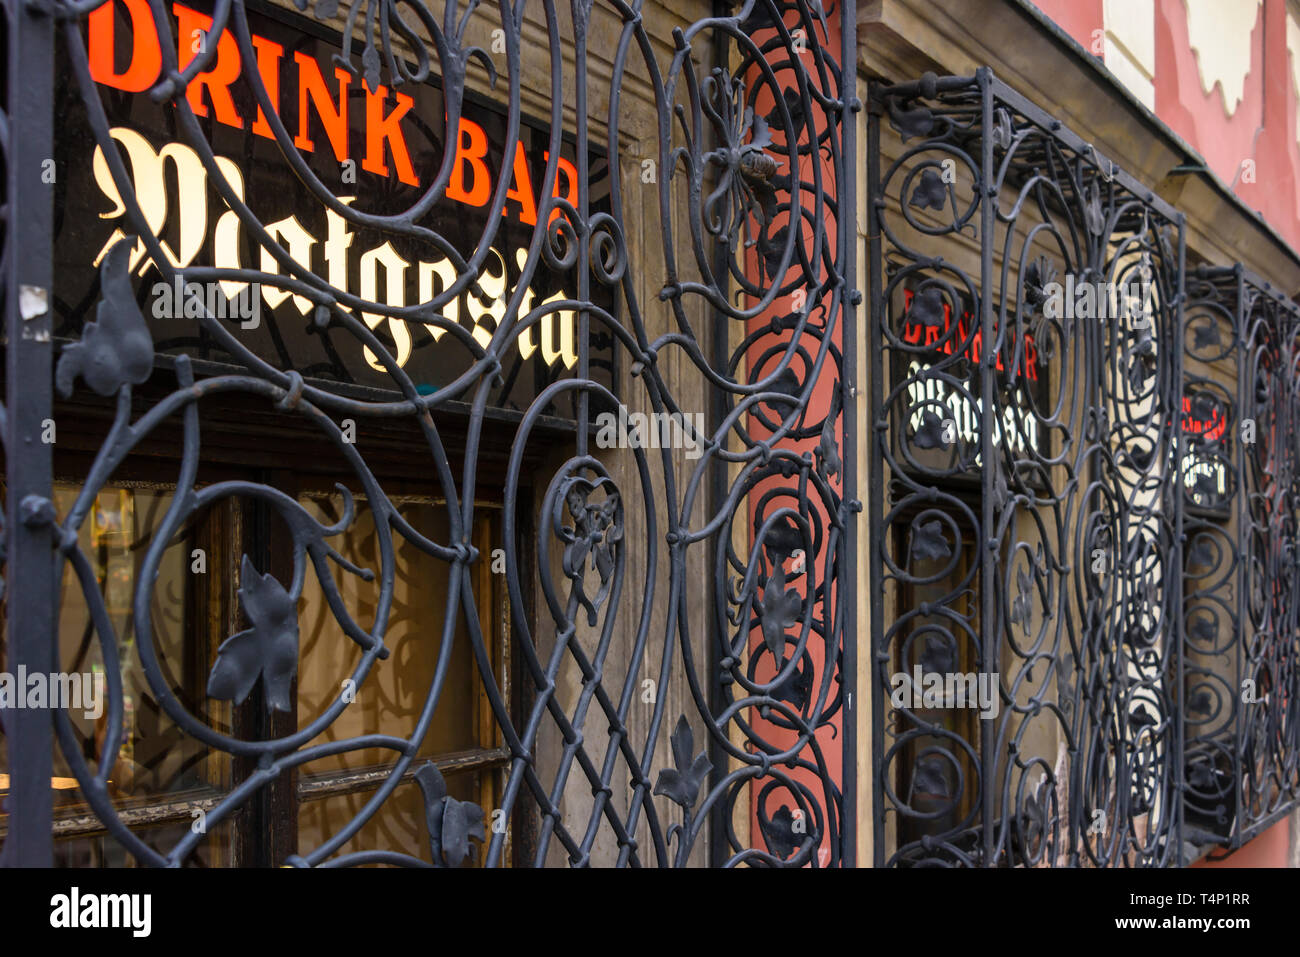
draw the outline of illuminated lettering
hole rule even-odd
[[[294,58],[299,70],[299,131],[294,141],[295,146],[312,153],[316,148],[309,132],[309,103],[314,105],[317,116],[325,130],[336,159],[341,163],[348,159],[348,96],[347,91],[351,76],[340,67],[335,67],[335,77],[339,85],[338,101],[336,105],[315,59],[300,51],[295,53]]]
[[[284,51],[281,45],[259,36],[253,35],[251,40],[256,52],[258,71],[273,110],[278,116],[279,104],[279,75],[280,61]],[[252,127],[254,133],[265,138],[274,139],[274,134],[260,105],[257,112],[257,118]]]
[[[399,308],[406,306],[406,271],[410,264],[395,251],[388,241],[381,246],[365,253],[360,258],[360,297],[373,302],[382,302],[386,305]],[[386,319],[396,347],[395,360],[399,366],[405,365],[411,350],[410,330],[405,320],[371,313],[362,313],[367,325],[373,330]],[[369,347],[364,347],[363,352],[366,361],[373,369],[381,370],[385,368]],[[378,296],[379,272],[383,269],[385,293],[382,299]]]
[[[225,30],[218,40],[215,62],[210,70],[196,75],[186,88],[188,102],[195,115],[204,117],[209,114],[202,95],[205,88],[215,110],[217,122],[239,129],[243,129],[243,121],[236,109],[229,88],[240,76],[241,63],[235,39]],[[175,4],[173,10],[178,20],[178,58],[182,70],[198,56],[190,39],[198,30],[206,34],[214,24],[211,18],[180,4]]]
[[[126,127],[114,127],[110,134],[125,152],[134,194],[154,237],[176,236],[177,248],[158,238],[164,257],[175,267],[184,268],[198,260],[208,240],[208,177],[197,152],[182,143],[168,143],[156,151],[141,135]],[[408,262],[387,242],[362,254],[358,262],[358,296],[399,309],[407,305],[408,278],[413,270],[420,300],[426,304],[452,287],[459,276],[453,262],[445,257],[429,262]],[[341,291],[350,292],[350,257],[355,235],[342,215],[326,208],[323,243],[294,215],[265,226],[268,233],[304,271],[312,270],[315,248],[320,244],[326,281]],[[482,297],[466,291],[441,306],[441,314],[449,323],[460,324],[462,316],[473,320],[471,335],[483,348],[489,345],[515,292],[508,282],[504,254],[492,248],[488,267],[479,278]],[[516,337],[516,347],[525,361],[536,356],[549,366],[571,369],[577,365],[577,315],[573,309],[554,309]],[[211,229],[212,262],[221,269],[241,269],[241,220],[228,206]],[[108,220],[123,218],[127,212],[102,150],[96,147],[92,162],[94,179],[112,208],[99,216]],[[396,348],[394,358],[400,366],[409,360],[413,345],[408,321],[373,313],[361,313],[372,330],[384,322]],[[290,301],[300,315],[307,316],[314,306],[308,298],[263,281],[260,296],[272,311]],[[244,200],[245,181],[241,169],[229,157],[214,158],[236,199]],[[521,319],[537,308],[571,298],[561,289],[539,303],[534,289],[527,287],[519,294]],[[271,249],[261,248],[258,269],[271,276],[285,274]],[[152,262],[143,241],[133,251],[130,268],[143,274]],[[221,280],[221,289],[232,300],[250,285],[245,281]],[[126,232],[118,225],[95,259],[96,264]],[[168,200],[169,168],[179,186],[178,200],[173,207]],[[362,347],[366,363],[376,370],[384,368],[370,348]],[[514,260],[521,274],[528,258],[525,249],[515,249]],[[430,325],[424,327],[436,342],[445,335],[446,329]],[[339,201],[349,205],[356,197],[343,195]]]
[[[147,0],[119,0],[126,9],[132,37],[131,60],[123,72],[117,73],[115,69],[115,11],[118,5],[111,0],[92,11],[88,18],[88,59],[91,78],[96,82],[125,92],[141,92],[150,88],[161,73],[161,49]]]
[[[128,92],[145,92],[158,81],[162,71],[160,39],[147,0],[111,0],[90,13],[87,22],[88,59],[92,78],[104,86]],[[318,145],[312,134],[313,115],[323,130],[339,163],[349,160],[349,95],[351,74],[335,65],[333,85],[326,78],[318,61],[306,51],[295,50],[289,80],[297,84],[298,127],[292,141],[297,148],[312,154]],[[365,146],[361,167],[377,176],[395,175],[400,182],[417,188],[420,184],[402,126],[415,109],[415,98],[379,85],[373,92],[365,87],[364,129],[357,132]],[[208,69],[192,77],[184,92],[193,113],[234,129],[245,129],[246,118],[237,109],[231,89],[244,68],[233,33],[222,30]],[[492,194],[494,172],[488,161],[491,145],[485,128],[471,119],[461,117],[454,137],[456,146],[445,198],[477,209],[487,205]],[[503,162],[510,176],[503,216],[517,209],[519,222],[531,226],[537,224],[540,199],[523,141],[515,141],[513,155]],[[211,43],[212,17],[182,4],[173,2],[179,67],[186,69]],[[250,32],[257,74],[271,110],[278,116],[283,84],[284,45]],[[574,162],[559,156],[551,197],[575,206],[578,201],[578,176]],[[119,71],[116,59],[116,31],[122,10],[131,38],[129,62]],[[249,129],[259,137],[274,140],[275,134],[260,103]],[[550,209],[548,223],[561,214],[558,208]]]
[[[523,223],[534,226],[537,221],[537,212],[531,180],[526,157],[522,142],[517,141],[513,166],[512,184],[506,195],[506,200],[514,200],[520,204],[520,218]],[[503,206],[502,215],[507,215],[507,209]]]
[[[488,142],[486,133],[480,125],[470,120],[461,118],[452,172],[446,194],[448,198],[476,207],[481,207],[487,203],[490,193],[490,174],[484,160],[488,151]],[[469,170],[470,186],[466,186],[466,169]]]
[[[201,196],[201,201],[180,203],[178,220],[179,250],[173,250],[165,240],[158,240],[166,259],[174,266],[189,266],[201,249],[207,233],[207,172],[197,154],[184,144],[170,143],[157,152],[141,135],[125,127],[115,127],[109,134],[126,149],[136,199],[153,236],[161,237],[168,215],[166,165],[171,162],[182,196]],[[92,160],[92,171],[98,185],[114,206],[109,212],[100,214],[101,219],[119,218],[125,214],[125,206],[114,182],[102,149],[97,144]],[[118,240],[127,234],[118,227],[93,260],[96,266]],[[140,240],[131,256],[129,268],[144,267],[145,245]]]
[[[306,271],[311,270],[311,248],[318,242],[293,215],[266,226],[267,233],[282,246],[287,246],[287,254]],[[272,310],[291,297],[289,293],[275,286],[262,283],[263,296]],[[263,248],[261,252],[260,270],[273,275],[279,274],[279,264],[269,249]],[[291,298],[294,305],[303,316],[313,308],[311,302],[303,296],[294,294]]]
[[[402,182],[418,187],[418,180],[415,175],[400,124],[401,120],[414,104],[414,99],[402,93],[395,94],[396,105],[390,113],[384,115],[384,105],[388,96],[388,89],[381,85],[374,92],[366,91],[366,151],[362,164],[362,168],[379,175],[388,176],[388,168],[385,158],[385,143],[391,152],[398,177]]]
[[[578,178],[576,168],[573,163],[561,156],[558,160],[558,171],[552,195],[557,198],[564,198],[568,203],[576,208],[578,200]],[[561,209],[555,208],[551,212],[548,218],[548,224],[561,214]],[[547,150],[544,154],[544,160],[549,163],[551,153]],[[565,179],[566,185],[561,187],[561,177]]]
[[[434,262],[422,262],[417,266],[419,295],[422,302],[428,303],[451,287],[456,280],[456,269],[451,260],[445,257]],[[459,297],[450,300],[441,307],[441,316],[452,324],[459,324]],[[447,331],[443,326],[430,326],[428,331],[436,343]],[[439,279],[438,290],[434,289],[434,278]]]

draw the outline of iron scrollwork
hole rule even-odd
[[[113,403],[113,419],[70,511],[33,514],[81,585],[108,674],[108,730],[96,762],[83,754],[65,713],[55,713],[57,737],[84,799],[110,836],[145,865],[183,865],[201,838],[195,831],[160,852],[123,822],[106,785],[124,743],[122,688],[115,663],[126,642],[107,614],[77,536],[99,491],[123,461],[169,418],[184,425],[174,496],[132,584],[134,640],[152,691],[170,720],[208,748],[250,761],[255,769],[206,811],[208,830],[228,820],[262,788],[319,757],[368,746],[391,754],[391,769],[364,808],[323,843],[286,859],[293,866],[376,864],[454,866],[475,854],[487,865],[504,864],[505,835],[483,829],[488,810],[453,798],[438,767],[415,760],[440,701],[441,670],[414,729],[310,745],[347,707],[341,694],[290,735],[254,741],[214,729],[176,697],[155,651],[152,592],[164,546],[200,510],[226,499],[259,500],[291,530],[292,573],[283,581],[244,560],[239,597],[250,627],[225,638],[206,685],[210,697],[240,702],[260,683],[267,709],[286,712],[300,652],[295,611],[308,576],[315,576],[337,621],[336,638],[360,650],[351,679],[359,690],[376,669],[396,667],[385,642],[399,547],[415,549],[447,566],[445,618],[427,625],[445,643],[465,627],[493,721],[510,756],[500,811],[528,807],[542,823],[533,863],[680,865],[699,861],[709,833],[718,865],[835,866],[852,860],[853,824],[840,774],[853,753],[844,695],[851,693],[853,573],[844,560],[851,542],[853,437],[841,394],[850,380],[854,70],[840,71],[843,50],[852,51],[853,6],[831,12],[816,2],[756,0],[674,31],[671,56],[659,58],[641,4],[572,2],[572,39],[557,24],[557,4],[404,3],[370,0],[347,7],[339,67],[371,92],[434,82],[444,98],[440,142],[455,144],[468,88],[492,91],[507,113],[505,156],[515,155],[526,57],[550,57],[552,141],[518,287],[482,340],[459,325],[447,307],[485,280],[508,189],[503,181],[487,202],[484,232],[465,254],[427,223],[453,180],[453,149],[406,208],[378,212],[342,194],[301,155],[258,71],[245,73],[283,166],[317,206],[348,225],[432,250],[456,263],[454,282],[414,307],[357,294],[295,259],[289,243],[261,220],[207,137],[187,91],[232,41],[245,64],[258,62],[244,0],[215,0],[206,41],[184,65],[165,7],[149,4],[162,64],[147,94],[174,114],[176,131],[263,265],[233,269],[177,260],[143,208],[88,63],[84,27],[102,0],[59,0],[54,6],[75,95],[120,201],[124,236],[102,259],[99,311],[59,353],[56,383],[64,396],[88,389]],[[193,326],[238,368],[215,375],[196,370],[185,348],[172,349],[175,387],[138,413],[142,383],[160,374],[132,280],[147,260],[165,283],[255,283],[302,300],[312,327],[361,349],[388,378],[386,397],[359,397],[248,347],[235,324],[203,307]],[[504,492],[504,569],[518,678],[534,690],[525,713],[516,715],[494,679],[468,576],[485,557],[469,541],[486,407],[505,356],[562,309],[578,316],[575,372],[546,386],[516,418]],[[324,523],[276,487],[243,480],[202,484],[195,479],[204,451],[199,405],[240,395],[296,420],[348,466],[342,517]],[[447,539],[430,540],[409,525],[340,422],[369,415],[411,421],[424,441],[433,493],[446,502]],[[595,407],[637,406],[655,414],[677,413],[715,393],[697,462],[663,449],[604,454],[590,447]],[[404,781],[413,778],[424,798],[430,850],[339,852]],[[575,400],[574,445],[535,503],[523,497],[525,449],[547,441],[536,428],[557,396]],[[403,328],[437,330],[465,354],[464,373],[430,393],[401,364]],[[646,84],[657,115],[651,142],[659,179],[625,182],[622,87]],[[573,194],[556,189],[565,124],[578,144],[607,136],[608,208],[592,205],[587,154],[578,148]],[[376,568],[353,566],[330,542],[353,524],[353,493],[374,513]],[[454,474],[434,412],[468,407],[463,477]],[[521,513],[537,507],[535,633],[518,546]],[[529,277],[542,267],[576,277],[571,296],[533,305],[522,294]],[[652,290],[629,235],[662,231],[665,284]],[[612,76],[596,80],[587,57],[597,16],[613,24]],[[614,345],[627,375],[614,384],[594,377],[588,347],[596,333]],[[378,597],[368,620],[347,606],[335,574],[375,583]],[[644,677],[661,683],[649,721],[630,718]],[[581,693],[566,707],[555,691],[563,667],[581,672]],[[503,56],[472,45],[470,24],[500,31]],[[563,803],[576,782],[593,796],[587,809],[570,814]],[[525,21],[544,25],[545,49],[525,51]],[[344,19],[335,3],[317,0],[310,13],[319,21]],[[626,643],[626,674],[612,670],[614,642]],[[542,728],[557,730],[562,745],[543,754]],[[649,181],[653,202],[630,200]],[[596,859],[598,838],[614,851]]]
[[[876,734],[877,863],[903,866],[1159,866],[1179,862],[1178,739],[1180,502],[1170,478],[1179,445],[1183,260],[1183,217],[1055,120],[982,69],[973,77],[934,77],[873,89],[870,145],[873,373],[871,487],[890,490],[872,512],[873,640]],[[960,700],[909,698],[915,676],[955,672],[996,681],[996,700],[980,701],[978,715]]]
[[[1291,706],[1298,691],[1297,654],[1295,451],[1296,405],[1293,370],[1299,309],[1265,282],[1241,267],[1198,269],[1188,285],[1184,421],[1187,434],[1182,483],[1186,512],[1185,602],[1184,612],[1185,838],[1194,845],[1239,848],[1293,806],[1300,791],[1300,740]],[[1236,388],[1231,394],[1216,381],[1216,371],[1226,368],[1235,374]]]

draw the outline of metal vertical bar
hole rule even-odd
[[[1281,597],[1286,604],[1283,620],[1285,644],[1291,657],[1289,686],[1282,691],[1288,701],[1300,700],[1300,663],[1297,659],[1297,609],[1300,605],[1300,577],[1293,571],[1290,577],[1290,590]],[[1282,422],[1289,440],[1284,446],[1283,458],[1288,463],[1286,469],[1287,489],[1291,488],[1295,480],[1294,472],[1296,431],[1299,422],[1293,382],[1284,397],[1284,415]],[[1297,331],[1295,303],[1287,298],[1285,307],[1276,311],[1280,313],[1279,322],[1286,330],[1286,341],[1292,345]],[[1287,721],[1289,733],[1282,743],[1283,748],[1289,746],[1293,752],[1300,750],[1300,721]],[[1291,537],[1283,543],[1283,552],[1294,555],[1297,547],[1296,535],[1297,529],[1293,523],[1284,523],[1283,534]],[[1292,796],[1294,800],[1300,780],[1293,769],[1291,776]],[[1292,346],[1288,346],[1286,369],[1294,369],[1294,361],[1290,358]],[[1294,510],[1297,504],[1294,493],[1285,496],[1289,506]]]
[[[1280,599],[1287,604],[1282,619],[1286,646],[1292,658],[1290,672],[1290,685],[1282,692],[1288,701],[1300,700],[1300,665],[1297,661],[1297,608],[1300,604],[1300,577],[1293,572],[1290,576],[1290,590]],[[1285,449],[1281,457],[1287,464],[1285,468],[1286,488],[1290,490],[1295,480],[1294,471],[1296,431],[1300,421],[1297,416],[1294,386],[1292,382],[1283,398],[1283,414],[1281,419],[1288,441],[1280,447]],[[1275,311],[1279,314],[1279,325],[1285,329],[1285,340],[1288,344],[1286,370],[1294,368],[1291,350],[1297,330],[1295,304],[1288,299],[1284,307]],[[1300,722],[1293,720],[1287,722],[1289,733],[1282,743],[1283,748],[1289,746],[1294,751],[1300,749]],[[1291,536],[1289,540],[1283,542],[1283,553],[1294,554],[1297,546],[1295,524],[1284,522],[1282,534]],[[1294,494],[1286,494],[1287,504],[1294,510],[1297,504]],[[1292,771],[1292,795],[1297,784],[1296,772]]]
[[[1240,441],[1240,432],[1228,439],[1237,445],[1236,464],[1237,533],[1237,595],[1235,648],[1236,670],[1233,687],[1235,720],[1233,726],[1232,769],[1233,793],[1236,797],[1237,809],[1230,826],[1229,841],[1232,847],[1239,843],[1245,806],[1241,798],[1244,713],[1245,703],[1239,698],[1245,667],[1244,658],[1249,624],[1248,593],[1249,581],[1247,557],[1251,546],[1249,531],[1251,527],[1249,504],[1247,456],[1250,448]],[[1242,263],[1234,266],[1234,311],[1237,358],[1237,429],[1248,408],[1253,413],[1253,377],[1248,375],[1248,349],[1252,337],[1248,330],[1250,315],[1246,307],[1246,283]]]
[[[1176,855],[1173,861],[1165,860],[1163,864],[1183,865],[1183,796],[1186,785],[1184,763],[1186,729],[1184,707],[1185,658],[1183,645],[1185,628],[1183,561],[1185,496],[1183,479],[1184,445],[1182,410],[1185,334],[1184,323],[1186,242],[1184,215],[1180,212],[1177,219],[1178,237],[1178,252],[1174,320],[1174,333],[1171,350],[1175,365],[1170,389],[1176,394],[1170,406],[1174,447],[1174,480],[1171,484],[1174,500],[1175,532],[1169,564],[1170,572],[1166,577],[1175,591],[1171,605],[1174,610],[1171,640],[1175,656],[1176,680],[1171,702],[1175,726],[1173,763],[1174,846]]]
[[[574,28],[575,84],[575,157],[578,201],[577,211],[582,223],[590,223],[590,199],[588,133],[587,48],[590,5],[575,1],[571,6]],[[579,312],[579,349],[577,377],[582,382],[590,381],[590,312],[587,307],[591,296],[589,260],[591,238],[589,229],[581,229],[577,231],[578,254],[577,258],[578,298],[583,305]],[[588,455],[590,418],[589,388],[578,390],[576,414],[578,422],[575,455],[582,456]]]
[[[710,714],[714,716],[721,714],[726,706],[723,671],[719,664],[727,639],[718,626],[716,616],[710,615],[706,619],[705,665],[710,678],[708,689]],[[722,867],[728,858],[726,802],[717,802],[710,812],[708,848],[709,867]],[[710,310],[712,320],[710,356],[714,369],[727,369],[729,359],[729,320],[724,311],[715,307]],[[708,435],[716,435],[731,408],[726,391],[715,383],[708,390],[709,412]],[[712,765],[708,782],[709,790],[717,787],[727,774],[730,757],[717,736],[709,735],[709,758]],[[715,248],[712,265],[719,292],[727,301],[731,300],[730,271],[728,267],[729,249],[720,242]],[[723,506],[727,499],[728,477],[726,468],[714,468],[710,474],[710,513]],[[725,68],[729,65],[731,45],[729,33],[718,31],[714,39],[715,66]],[[723,0],[713,0],[714,17],[724,17],[729,10]]]
[[[980,356],[981,525],[984,542],[978,543],[980,568],[981,667],[986,675],[998,673],[995,601],[995,564],[992,560],[997,543],[994,537],[994,470],[993,427],[996,417],[994,406],[994,374],[996,359],[995,331],[992,320],[993,232],[995,221],[993,142],[993,109],[990,68],[981,66],[975,73],[981,97],[981,202],[980,253],[981,257],[980,308],[981,347]],[[983,866],[990,867],[994,864],[993,804],[997,757],[993,752],[994,738],[993,718],[980,717],[981,750],[980,754],[983,854]]]
[[[10,143],[6,188],[8,207],[8,272],[6,276],[6,450],[8,491],[6,521],[8,666],[13,672],[48,673],[53,666],[54,586],[51,531],[48,521],[52,488],[52,444],[43,441],[46,421],[52,417],[51,337],[53,194],[50,173],[58,174],[52,163],[54,23],[47,0],[16,1],[9,6],[8,113]],[[8,805],[10,817],[3,864],[14,866],[50,866],[52,859],[52,710],[19,708],[6,714],[11,784]]]
[[[836,592],[842,610],[841,669],[845,707],[843,712],[842,793],[842,866],[851,867],[857,864],[857,718],[860,701],[857,694],[858,645],[857,604],[859,576],[856,563],[858,514],[862,505],[857,497],[857,418],[856,414],[857,354],[857,306],[863,297],[857,283],[857,198],[856,127],[861,106],[856,87],[856,4],[842,3],[841,8],[841,89],[842,155],[837,193],[839,201],[837,213],[838,253],[843,277],[841,331],[841,434],[843,438],[841,510],[844,531]]]
[[[878,499],[867,501],[869,536],[868,584],[871,606],[871,655],[869,672],[872,685],[872,736],[873,838],[873,859],[875,867],[885,865],[884,794],[883,768],[885,715],[881,690],[877,677],[881,662],[887,659],[883,633],[882,510],[888,499],[883,487],[883,466],[881,445],[888,435],[877,420],[883,406],[882,354],[883,346],[880,325],[886,313],[882,299],[882,251],[880,215],[883,198],[880,192],[879,111],[874,102],[868,116],[867,168],[868,172],[868,238],[869,306],[868,310],[870,373],[867,436],[870,454],[868,487]]]

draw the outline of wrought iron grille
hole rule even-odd
[[[1170,865],[1179,863],[1179,720],[1182,509],[1177,491],[1184,242],[1181,215],[985,68],[972,77],[947,77],[873,88],[869,138],[872,375],[870,487],[888,491],[871,509],[873,616],[876,862],[904,866]],[[993,692],[973,708],[960,708],[961,681],[935,686],[931,675],[991,676]]]
[[[1184,419],[1188,434],[1183,473],[1185,516],[1184,614],[1185,838],[1194,844],[1239,847],[1294,806],[1297,795],[1297,654],[1295,432],[1297,411],[1294,367],[1298,311],[1295,304],[1245,269],[1239,268],[1198,269],[1189,280],[1186,313]],[[1235,393],[1221,383],[1236,383]]]
[[[982,70],[974,78],[936,78],[873,88],[868,147],[872,284],[871,487],[889,490],[871,509],[873,669],[877,862],[899,866],[1169,866],[1188,862],[1213,845],[1235,849],[1296,806],[1297,774],[1295,387],[1296,305],[1240,266],[1186,270],[1182,216],[1076,136]],[[997,704],[963,720],[960,682],[923,693],[930,676],[968,671],[991,676]]]
[[[4,713],[10,787],[3,855],[9,865],[51,860],[51,742],[56,739],[91,815],[140,863],[184,865],[201,838],[196,830],[159,851],[123,822],[107,781],[124,739],[119,656],[139,653],[153,695],[183,733],[251,769],[205,811],[209,831],[313,759],[364,747],[385,749],[394,760],[370,800],[328,840],[278,861],[295,865],[460,865],[473,849],[484,864],[505,864],[506,833],[484,823],[526,811],[539,823],[529,864],[683,865],[707,860],[720,865],[836,866],[854,861],[853,580],[855,451],[851,405],[840,397],[853,380],[854,70],[854,7],[754,0],[655,37],[646,3],[399,3],[313,4],[312,16],[341,30],[340,72],[370,92],[434,85],[446,111],[421,118],[452,145],[471,87],[491,94],[505,112],[504,156],[515,155],[527,70],[549,70],[549,149],[535,222],[521,253],[522,278],[482,338],[448,311],[453,300],[486,284],[509,185],[504,175],[489,197],[484,230],[463,253],[427,222],[455,183],[450,147],[411,203],[380,213],[348,198],[303,157],[259,71],[243,73],[278,151],[281,177],[342,222],[454,260],[454,281],[414,307],[351,291],[296,259],[286,232],[263,221],[212,144],[188,94],[232,42],[244,64],[259,62],[244,0],[216,0],[196,53],[182,66],[169,7],[149,0],[161,64],[139,93],[164,107],[250,252],[239,269],[196,258],[181,265],[142,202],[88,62],[85,27],[102,0],[38,0],[6,4],[4,299],[6,314],[6,665],[58,672],[55,593],[68,568],[79,578],[108,675],[107,730],[97,756],[88,759],[63,710]],[[239,600],[249,629],[229,636],[207,681],[208,696],[241,701],[258,685],[268,710],[284,710],[299,663],[297,602],[310,575],[328,595],[335,642],[360,648],[356,694],[393,662],[385,641],[398,549],[413,549],[446,565],[445,615],[426,627],[447,648],[463,628],[509,769],[498,809],[451,797],[438,767],[416,756],[446,697],[444,652],[414,727],[310,744],[348,708],[343,694],[290,734],[242,738],[209,725],[173,693],[154,648],[153,590],[163,547],[198,509],[231,498],[258,501],[292,531],[292,570],[278,578],[244,563]],[[252,283],[301,299],[315,334],[372,357],[388,394],[359,394],[253,350],[234,323],[205,305],[187,333],[227,356],[225,368],[200,367],[184,337],[165,360],[142,316],[136,250],[167,283]],[[56,114],[56,49],[69,71],[70,105],[83,116],[120,203],[125,238],[103,256],[95,317],[61,344],[53,310],[55,203],[42,167],[67,134]],[[195,480],[206,451],[199,406],[240,396],[291,417],[351,470],[343,519],[325,524],[269,482]],[[174,497],[131,584],[132,641],[111,621],[78,538],[100,488],[167,420],[183,423]],[[517,710],[496,682],[469,577],[488,560],[470,538],[479,496],[478,452],[492,430],[509,430],[503,542],[515,678],[531,692]],[[446,540],[432,540],[407,523],[344,425],[346,420],[408,422],[419,434],[431,491],[445,502]],[[489,414],[488,402],[509,357],[561,309],[576,314],[576,366],[512,418]],[[38,437],[54,410],[54,382],[63,395],[101,396],[112,415],[71,509],[53,508],[50,446]],[[596,409],[627,405],[656,415],[689,412],[693,403],[708,413],[698,461],[671,450],[595,448]],[[423,792],[428,847],[337,853],[412,776]],[[422,390],[400,362],[404,338],[423,327],[460,349],[464,371],[435,391]],[[353,519],[352,496],[363,496],[375,518],[376,568],[350,567],[331,542]],[[573,397],[574,423],[551,475],[523,475],[529,446],[561,442],[539,427],[553,401]],[[569,296],[535,304],[524,296],[529,278],[543,268],[575,277]],[[341,597],[337,572],[375,582],[379,598],[366,618]],[[625,131],[625,89],[648,88],[654,122]],[[591,347],[597,333],[619,354],[613,382],[594,374]],[[607,207],[597,208],[587,142],[601,140]],[[569,194],[557,188],[563,133],[578,144]],[[444,413],[460,409],[461,463],[448,462]],[[612,44],[610,76],[596,77],[587,64],[596,35]],[[576,693],[563,699],[556,682],[577,672]],[[623,154],[636,141],[645,160]]]

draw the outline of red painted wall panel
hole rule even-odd
[[[815,772],[774,762],[773,773],[754,778],[751,807],[751,847],[767,847],[760,829],[760,816],[770,820],[783,807],[796,809],[788,786],[780,781],[782,775],[807,789],[824,808],[822,779]],[[843,782],[842,706],[832,721],[814,731],[816,757],[830,782]],[[821,422],[829,412],[840,374],[827,354],[800,424]],[[789,332],[778,336],[767,335],[750,347],[746,356],[751,384],[773,376],[784,353],[771,354],[780,344],[789,342]],[[787,562],[787,586],[805,597],[810,579],[820,586],[825,581],[829,555],[827,537],[823,536],[819,553],[805,557],[806,573],[790,574],[794,566]],[[813,699],[821,694],[828,667],[835,668],[835,660],[827,662],[825,638],[813,630],[807,640]],[[795,730],[779,727],[752,707],[744,716],[763,739],[780,747],[793,748],[800,737]],[[827,147],[814,155],[800,157],[800,179],[813,183],[815,163],[821,163],[822,190],[829,196],[837,195],[834,166]],[[771,504],[759,507],[765,493],[795,487],[796,477],[766,482],[749,495],[750,538],[774,508]],[[776,298],[770,308],[747,323],[750,334],[770,327],[773,319],[799,312],[804,303],[789,295]],[[766,648],[761,626],[753,630],[749,645],[751,656],[761,657],[754,678],[759,682],[770,682],[777,676],[777,663]],[[802,357],[796,352],[789,365],[803,384],[813,375],[816,357],[806,334],[800,340],[808,354]],[[813,203],[806,189],[801,196],[803,211],[800,221],[805,249],[816,249]],[[758,246],[751,246],[745,255],[748,279],[766,291],[773,277],[761,275]],[[828,531],[832,523],[810,481],[808,495],[811,510],[810,524]],[[827,17],[828,34],[822,47],[838,63],[841,40],[838,17]],[[833,584],[813,611],[814,619],[834,619],[838,592]],[[812,456],[819,436],[802,439],[783,438],[776,447]],[[838,234],[832,205],[822,205],[824,241],[834,250]],[[770,86],[759,91],[753,107],[756,115],[766,115],[776,107]],[[777,131],[771,152],[782,164],[781,175],[788,174],[784,133]],[[816,856],[817,867],[831,862],[830,838],[825,832]],[[745,426],[756,439],[772,434],[753,413]],[[823,303],[808,303],[813,324],[821,324],[824,311],[833,308],[829,298]],[[801,631],[801,621],[787,629],[786,659],[790,658]],[[820,77],[820,67],[811,48],[801,56],[811,76]],[[788,414],[788,407],[762,406],[768,420],[778,420]],[[789,214],[782,211],[768,229],[774,234],[791,223]],[[837,354],[841,344],[839,317],[830,338]],[[788,68],[775,70],[780,83],[794,83]],[[777,66],[788,54],[783,47],[769,57]],[[833,702],[841,687],[832,680],[827,702]],[[825,120],[816,108],[808,121],[820,126]],[[785,285],[800,271],[796,262],[784,278]],[[829,482],[837,494],[843,489],[838,475]],[[805,832],[815,832],[818,822],[805,822]],[[814,284],[804,281],[796,292],[803,294]],[[870,781],[868,769],[858,769],[863,781]],[[762,82],[757,72],[749,78],[752,86]],[[793,496],[779,504],[797,508]],[[746,305],[753,309],[760,300],[750,296]],[[805,749],[799,756],[809,760],[810,752]],[[807,142],[810,134],[803,132],[799,140]],[[751,216],[751,232],[758,225]],[[843,641],[855,640],[856,636],[844,636]],[[767,36],[754,38],[761,45]]]
[[[1218,868],[1252,868],[1259,867],[1280,868],[1288,866],[1287,858],[1289,846],[1290,823],[1289,819],[1283,819],[1226,859],[1217,862],[1205,861],[1198,862],[1194,867]]]
[[[1035,5],[1067,33],[1091,53],[1097,54],[1101,53],[1101,48],[1094,49],[1097,31],[1104,30],[1104,0],[1035,0]]]

